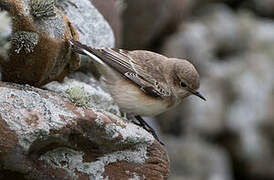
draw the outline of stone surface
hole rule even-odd
[[[12,28],[11,23],[11,19],[6,11],[2,11],[1,13],[0,11],[0,22],[2,22],[0,26],[0,58],[7,58],[8,54],[8,51],[10,47],[10,43],[9,40],[8,40],[11,35]],[[1,69],[0,71],[1,73]]]
[[[78,31],[79,35],[79,39],[82,43],[92,47],[100,48],[101,47],[113,47],[115,42],[114,35],[111,28],[104,18],[92,4],[89,0],[67,0],[65,1],[61,0],[57,0],[56,5],[69,19]]]
[[[69,44],[66,40],[74,38],[78,39],[77,33],[71,23],[63,13],[56,9],[52,0],[44,1],[31,1],[29,0],[19,1],[4,0],[0,2],[0,8],[7,10],[12,19],[12,23],[11,46],[9,50],[8,56],[0,56],[0,64],[2,68],[2,80],[24,84],[30,84],[36,86],[40,86],[54,80],[58,80],[61,81],[66,75],[79,67],[79,56],[68,50]]]
[[[85,107],[91,108],[96,111],[97,110],[102,110],[110,112],[118,116],[122,116],[118,106],[107,92],[102,89],[100,82],[96,81],[91,75],[89,72],[89,74],[85,74],[80,72],[76,72],[72,74],[61,83],[55,81],[48,84],[43,87],[44,88],[58,93],[62,93],[65,97],[69,98],[74,104],[84,104]],[[80,97],[84,98],[86,98],[82,96],[86,96],[87,102],[79,103]],[[80,94],[82,93],[83,95]]]
[[[69,19],[75,27],[79,35],[79,41],[91,47],[97,48],[108,47],[115,47],[115,39],[114,34],[110,26],[103,16],[92,4],[89,0],[80,0],[82,1],[74,0],[67,0],[65,1],[61,0],[57,0],[56,5]],[[98,72],[91,61],[86,56],[81,56],[81,64],[79,70],[83,72],[92,72],[98,76],[99,76]]]
[[[169,172],[169,160],[166,152],[163,147],[148,132],[125,119],[115,115],[108,109],[101,109],[100,103],[112,102],[111,98],[107,96],[105,100],[90,103],[95,107],[79,107],[70,102],[69,98],[62,94],[58,94],[52,91],[38,89],[33,87],[0,82],[0,149],[1,179],[14,177],[18,179],[119,179],[127,179],[131,178],[150,179],[167,179]],[[99,95],[105,96],[103,91],[98,88],[84,90],[95,90],[89,93],[96,93]],[[66,80],[63,88],[69,88],[68,84],[72,85],[76,85],[75,81]],[[88,85],[84,85],[79,82],[78,84],[86,89]],[[60,91],[61,87],[54,87],[56,91]]]
[[[116,47],[120,47],[121,46],[122,38],[122,13],[126,6],[123,0],[103,0],[105,1],[99,0],[91,0],[92,3],[104,17],[111,27],[115,36],[115,45]]]

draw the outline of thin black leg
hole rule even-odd
[[[153,136],[160,144],[164,145],[164,144],[159,138],[155,130],[140,116],[139,115],[135,116],[136,119],[136,121],[137,119],[140,124],[135,123],[141,127],[143,127],[146,131],[150,132]]]

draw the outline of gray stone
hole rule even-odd
[[[118,177],[122,179],[128,179],[137,176],[155,179],[167,178],[169,173],[169,160],[166,152],[160,144],[154,139],[152,135],[142,128],[130,122],[123,118],[101,109],[85,108],[74,105],[69,99],[48,90],[42,90],[34,87],[0,82],[0,141],[0,151],[5,155],[0,157],[0,179],[7,179],[9,175],[8,172],[12,171],[14,175],[20,174],[20,179],[55,179],[59,180],[64,179],[104,179]],[[103,93],[92,89],[97,93]],[[57,86],[56,91],[61,89]]]
[[[1,21],[0,30],[0,57],[1,57],[5,59],[7,58],[7,54],[10,47],[10,41],[9,43],[8,39],[11,35],[12,31],[11,23],[11,19],[8,15],[7,12],[3,11],[4,12],[0,12],[0,23]]]
[[[43,87],[45,88],[52,91],[63,94],[63,96],[68,97],[75,105],[84,104],[84,106],[91,108],[96,111],[98,110],[102,110],[110,112],[116,115],[121,116],[121,114],[118,106],[114,101],[110,95],[102,88],[100,82],[96,81],[90,74],[86,75],[86,74],[79,72],[77,72],[70,75],[70,78],[65,78],[65,80],[61,83],[55,81],[47,84]],[[80,92],[85,91],[81,94],[86,94],[81,97]],[[77,91],[73,94],[73,89]],[[78,99],[78,102],[73,100]],[[81,89],[78,92],[77,89]],[[76,79],[72,78],[75,77]]]
[[[108,24],[103,17],[91,3],[89,0],[65,0],[67,1],[61,0],[57,0],[56,5],[69,19],[76,28],[79,34],[79,38],[82,43],[92,47],[100,48],[101,47],[113,47],[115,42],[113,33],[111,28]]]

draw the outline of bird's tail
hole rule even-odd
[[[73,39],[72,39],[68,41],[70,42],[70,43],[73,51],[80,54],[85,55],[87,55],[86,50],[87,52],[89,48],[89,47],[80,43],[80,42]],[[85,49],[86,51],[84,51]]]
[[[78,41],[72,39],[68,41],[70,42],[70,43],[73,51],[80,54],[89,56],[90,58],[101,64],[105,65],[105,64],[99,57],[95,55],[93,51],[96,49],[94,49],[89,47],[83,44]]]

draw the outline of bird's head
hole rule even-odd
[[[202,94],[197,91],[199,89],[200,83],[199,79],[199,75],[196,69],[195,68],[189,61],[181,59],[171,58],[174,62],[174,66],[173,68],[174,74],[173,72],[174,78],[173,76],[174,82],[174,90],[176,94],[177,95],[181,98],[184,98],[190,95],[194,95],[204,100],[206,100],[202,95]]]

